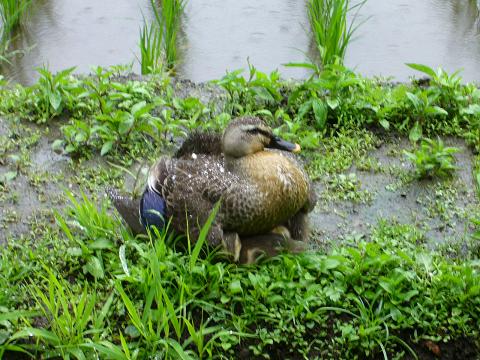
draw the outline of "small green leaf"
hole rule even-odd
[[[62,139],[56,139],[52,144],[52,150],[55,152],[61,152],[63,150],[64,142]]]
[[[385,129],[388,130],[390,126],[389,121],[385,120],[387,119],[383,119],[379,121],[380,125]]]
[[[332,258],[328,258],[323,261],[323,265],[326,270],[334,269],[340,265],[340,261],[337,259]]]
[[[419,123],[417,121],[410,131],[409,136],[410,141],[415,142],[417,142],[422,136],[422,129]]]
[[[50,93],[49,96],[49,101],[53,109],[57,112],[59,111],[62,100],[62,99],[61,95],[57,92],[53,93]]]
[[[329,107],[333,110],[337,108],[339,104],[339,100],[338,99],[334,99],[328,98],[326,100]]]
[[[133,126],[134,122],[134,118],[131,114],[125,113],[123,113],[120,118],[121,118],[118,129],[119,133],[123,135],[130,131]]]
[[[113,244],[110,240],[103,238],[99,238],[88,245],[89,248],[92,249],[96,250],[107,249],[113,248]]]
[[[434,70],[428,66],[426,65],[414,63],[406,63],[407,66],[413,69],[421,72],[433,78],[436,78],[436,74]]]
[[[97,257],[93,256],[91,256],[88,260],[86,265],[83,267],[84,271],[91,274],[91,275],[97,279],[102,279],[104,276],[104,272],[103,267],[100,261]]]
[[[82,256],[83,252],[82,252],[81,248],[77,247],[71,247],[67,249],[67,254],[71,255],[69,256],[77,257]]]
[[[119,252],[119,256],[122,267],[122,268],[127,276],[130,276],[130,272],[129,270],[125,252],[126,248],[126,247],[124,244],[120,246]]]
[[[312,103],[313,112],[314,112],[316,126],[318,130],[322,130],[325,128],[327,117],[328,109],[323,102],[322,102],[318,99],[314,99]]]
[[[244,292],[243,291],[240,280],[236,280],[232,282],[231,281],[229,288],[232,294],[236,294]]]
[[[8,331],[1,329],[0,330],[0,345],[4,344],[10,336],[10,333]]]
[[[4,183],[4,184],[9,182],[13,180],[17,177],[17,171],[9,171],[4,174],[0,175],[0,183]]]
[[[461,110],[460,113],[463,114],[475,115],[480,116],[480,105],[478,104],[472,104],[468,106],[468,107]]]
[[[101,156],[103,156],[107,154],[112,149],[113,145],[113,141],[108,141],[104,143],[101,150]]]

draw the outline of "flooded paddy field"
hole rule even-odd
[[[310,74],[301,69],[283,67],[288,62],[303,62],[307,58],[315,58],[316,50],[308,29],[308,22],[305,3],[296,1],[228,1],[193,0],[188,2],[181,23],[179,46],[180,55],[178,76],[197,82],[220,78],[227,71],[247,67],[247,60],[266,73],[278,68],[285,78],[305,78]],[[414,72],[403,64],[413,62],[425,64],[435,68],[442,65],[449,73],[461,69],[465,81],[479,81],[480,53],[478,10],[474,1],[464,0],[439,1],[435,0],[397,0],[393,1],[369,0],[358,12],[358,23],[362,23],[347,52],[346,65],[367,76],[380,76],[393,77],[399,81],[406,81]],[[33,84],[38,77],[35,68],[46,66],[54,72],[73,66],[77,67],[77,73],[89,73],[91,66],[106,66],[133,63],[135,72],[139,72],[138,57],[138,38],[143,19],[152,20],[153,14],[149,1],[110,0],[106,1],[42,0],[33,3],[24,26],[13,41],[13,49],[25,51],[11,60],[12,64],[4,67],[3,73],[11,80],[25,84]]]

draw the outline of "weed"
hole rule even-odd
[[[92,341],[98,341],[104,329],[104,324],[112,302],[112,297],[105,303],[99,312],[95,311],[97,299],[94,291],[89,291],[86,286],[77,298],[77,292],[73,290],[71,285],[62,279],[58,280],[50,269],[44,268],[48,276],[42,278],[47,285],[46,289],[36,284],[30,286],[31,294],[50,328],[50,330],[30,327],[24,328],[11,336],[10,341],[25,338],[34,337],[45,345],[44,355],[48,357],[76,358],[82,359],[93,355],[82,347],[88,337]],[[33,346],[32,354],[37,346]]]
[[[39,122],[44,122],[55,116],[59,115],[63,112],[65,105],[65,99],[71,86],[70,77],[75,68],[71,68],[61,71],[54,75],[45,68],[37,69],[40,74],[40,78],[36,87],[35,88],[36,92],[33,106],[35,110],[35,113],[39,115]]]
[[[345,174],[340,174],[332,176],[328,181],[327,186],[327,192],[321,197],[325,197],[328,200],[337,199],[345,201],[350,201],[354,202],[361,203],[369,202],[372,198],[372,194],[366,190],[361,190],[361,184],[357,177],[355,173],[351,173],[347,175]]]
[[[310,176],[314,179],[319,179],[326,175],[340,173],[348,170],[356,162],[360,162],[368,155],[368,151],[373,149],[379,143],[379,139],[372,133],[366,130],[348,130],[341,129],[335,136],[329,137],[325,137],[321,143],[319,151],[313,154],[309,158],[310,161],[307,166],[307,170]]]
[[[135,159],[155,156],[158,147],[196,127],[223,128],[231,117],[250,113],[264,117],[281,135],[293,140],[302,136],[310,173],[342,196],[355,197],[361,192],[358,178],[339,175],[353,167],[376,170],[376,166],[367,153],[380,143],[377,126],[409,134],[418,122],[424,134],[459,134],[473,144],[478,141],[478,89],[456,84],[456,77],[441,74],[426,87],[417,83],[394,86],[360,76],[336,63],[324,67],[308,80],[294,83],[281,80],[277,71],[266,75],[250,65],[246,79],[238,72],[230,73],[217,82],[227,92],[226,98],[208,103],[194,97],[178,98],[168,80],[157,75],[145,82],[120,80],[121,68],[95,68],[91,76],[80,78],[44,74],[42,83],[29,87],[0,88],[0,111],[11,125],[24,118],[39,122],[62,116],[62,139],[56,144],[79,157],[79,164],[72,162],[72,181],[93,195],[89,196],[68,194],[70,204],[50,224],[51,211],[34,213],[27,236],[17,235],[0,250],[0,357],[3,351],[25,351],[36,357],[61,356],[93,358],[140,359],[155,356],[162,358],[210,358],[220,354],[226,358],[265,356],[284,358],[354,358],[391,356],[408,352],[424,340],[446,344],[462,337],[479,338],[479,285],[478,247],[467,259],[450,258],[424,247],[426,233],[415,225],[381,221],[368,237],[355,237],[348,246],[294,255],[282,255],[248,267],[228,263],[203,243],[209,224],[204,227],[200,240],[187,238],[185,247],[174,235],[162,230],[134,238],[111,213],[108,205],[99,195],[106,183],[121,187],[119,166],[129,169]],[[30,165],[29,152],[42,135],[12,125],[13,130],[0,138],[0,165],[23,176]],[[450,197],[459,196],[446,188],[436,188],[432,198],[426,199],[431,215],[447,221],[454,219]],[[119,167],[85,168],[83,160],[94,152],[108,154]],[[11,179],[0,185],[5,200],[15,202]],[[40,189],[45,178],[43,174],[28,176]],[[431,112],[436,106],[448,112]]]
[[[457,153],[459,150],[454,147],[445,147],[441,139],[433,140],[426,138],[421,140],[422,141],[419,149],[413,153],[412,152],[404,151],[405,156],[414,164],[416,173],[419,178],[423,178],[446,177],[451,176],[455,169],[455,158],[453,154]]]
[[[229,102],[227,112],[234,116],[256,113],[257,110],[262,110],[262,115],[266,115],[264,110],[270,110],[268,115],[272,116],[272,110],[271,105],[275,106],[277,102],[281,101],[282,97],[280,93],[281,84],[280,79],[280,75],[277,71],[273,71],[268,75],[256,69],[252,64],[248,63],[249,72],[248,79],[241,76],[244,70],[238,70],[228,73],[221,79],[213,82],[226,90],[229,97]]]
[[[56,215],[58,226],[66,236],[62,247],[57,234],[42,246],[27,253],[19,242],[15,253],[8,249],[0,251],[0,290],[0,305],[17,308],[21,305],[41,311],[45,322],[32,326],[27,312],[21,322],[11,319],[1,350],[27,351],[38,356],[100,357],[122,359],[145,358],[153,354],[167,358],[209,358],[221,352],[227,357],[235,357],[241,350],[250,356],[282,353],[284,357],[336,354],[340,357],[389,355],[401,351],[411,352],[411,343],[427,338],[436,341],[453,339],[462,334],[478,336],[478,265],[473,261],[454,262],[422,248],[423,235],[413,226],[381,222],[368,243],[358,238],[353,246],[334,249],[328,254],[313,252],[296,255],[282,255],[260,265],[238,267],[221,261],[204,246],[209,223],[205,225],[196,244],[180,251],[168,231],[155,231],[146,239],[134,239],[127,233],[119,230],[120,222],[85,198],[81,200],[71,199],[72,205],[65,216]],[[91,284],[92,273],[80,271],[93,255],[106,265],[102,277]],[[40,344],[22,342],[32,335]],[[25,301],[24,296],[34,296],[34,305]],[[103,246],[116,239],[121,240],[120,244]],[[415,328],[415,335],[405,336],[405,332]],[[31,278],[21,285],[16,279]],[[25,286],[27,291],[19,292],[18,286]],[[47,268],[41,264],[48,260]]]

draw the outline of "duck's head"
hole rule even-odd
[[[262,151],[266,148],[273,148],[291,152],[300,152],[300,145],[286,141],[273,134],[272,129],[268,126],[258,117],[242,117],[236,119],[231,122],[224,132],[222,144],[223,152],[226,158],[239,158]]]

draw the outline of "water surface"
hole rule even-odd
[[[189,0],[182,21],[179,76],[196,81],[205,81],[221,77],[228,70],[247,67],[247,60],[263,71],[280,70],[284,77],[302,78],[308,75],[304,70],[282,67],[283,63],[302,61],[312,48],[312,41],[306,30],[308,24],[304,1],[284,0],[241,0]],[[347,52],[346,64],[367,76],[379,75],[392,76],[399,80],[405,80],[416,72],[403,65],[407,62],[423,63],[433,67],[442,66],[449,71],[463,69],[462,76],[469,81],[480,81],[480,25],[475,0],[369,0],[359,13],[359,21],[368,19],[359,29],[356,40],[352,42]],[[3,72],[9,79],[25,84],[32,84],[38,76],[34,68],[46,65],[54,72],[74,65],[80,73],[88,72],[92,65],[105,66],[132,63],[134,71],[140,72],[136,57],[139,32],[144,16],[148,19],[152,17],[149,0],[36,0],[27,17],[27,24],[14,43],[16,49],[32,48],[22,56],[14,57],[11,66],[4,67]]]

